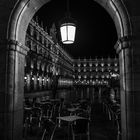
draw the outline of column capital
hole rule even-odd
[[[16,51],[24,55],[27,55],[27,53],[29,50],[29,48],[21,43],[15,40],[8,40],[7,42],[8,48],[6,48],[10,51],[13,50],[11,51]]]
[[[115,48],[117,53],[120,53],[121,50],[127,49],[131,47],[131,41],[135,39],[133,36],[126,36],[119,38],[114,47]]]
[[[5,51],[3,50],[12,51],[16,51],[24,55],[26,55],[29,50],[29,48],[18,41],[10,39],[11,40],[4,39],[0,41],[0,44],[4,46],[0,48],[0,51]]]

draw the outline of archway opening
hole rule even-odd
[[[90,52],[93,51],[90,55],[88,54],[85,55],[85,49],[83,52],[83,56],[81,57],[87,58],[87,57],[91,59],[93,57],[95,58],[96,56],[102,59],[102,61],[104,57],[106,58],[110,57],[111,54],[114,59],[116,54],[115,51],[114,46],[117,41],[117,33],[115,29],[116,29],[113,21],[107,12],[97,3],[93,3],[95,7],[86,7],[84,2],[82,7],[81,5],[81,12],[79,9],[79,14],[83,13],[82,12],[82,8],[90,9],[89,10],[89,12],[85,12],[81,15],[84,15],[84,13],[86,18],[89,14],[90,16],[88,17],[90,20],[87,19],[79,19],[79,25],[78,34],[80,35],[83,33],[82,39],[80,39],[81,36],[77,40],[78,44],[74,44],[74,46],[70,45],[69,48],[73,47],[73,52],[74,51],[76,50],[74,47],[77,47],[77,50],[78,50],[82,51],[82,47],[85,48]],[[32,45],[29,45],[30,49],[29,55],[30,54],[29,58],[31,62],[29,62],[31,66],[30,72],[25,73],[26,75],[25,77],[28,81],[28,77],[32,83],[27,86],[28,87],[32,86],[31,91],[34,92],[38,92],[42,91],[42,81],[48,78],[49,79],[53,82],[52,78],[48,73],[46,77],[43,71],[45,70],[40,68],[43,66],[43,62],[48,63],[46,58],[46,61],[44,56],[42,62],[41,54],[38,52],[40,44],[44,44],[41,35],[41,31],[45,30],[52,38],[53,42],[54,41],[53,34],[51,31],[54,21],[59,21],[59,20],[58,16],[62,17],[61,15],[57,14],[60,8],[62,7],[59,7],[57,11],[56,9],[57,7],[55,2],[54,4],[56,7],[53,6],[51,2],[42,7],[35,15],[32,22],[30,27],[28,27],[27,31],[29,36],[28,38],[30,43],[30,39],[33,40],[33,35],[38,43],[32,47]],[[105,82],[108,80],[103,80],[109,78],[107,77],[111,76],[111,72],[113,72],[113,69],[110,73],[109,68],[105,70],[107,71],[105,72],[100,70],[98,71],[99,66],[98,68],[92,71],[94,73],[90,76],[93,76],[93,74],[98,73],[96,76],[92,77],[88,76],[84,74],[85,79],[80,82],[84,82],[93,81],[97,83]],[[78,95],[81,91],[80,99],[81,98],[87,97],[85,95],[86,91],[90,91],[92,89],[86,88],[84,87],[83,89],[79,88],[79,92]],[[97,95],[93,95],[98,97],[98,91],[101,95],[102,89],[101,86],[97,85],[93,87],[96,89],[95,92]],[[33,99],[36,103],[36,99],[41,99],[42,95],[41,96],[36,98],[36,95],[34,96],[35,98],[29,96],[30,92],[29,90],[28,96],[25,95],[25,97],[29,97],[29,99]],[[44,47],[47,47],[53,50],[53,44],[50,44],[50,46],[45,44]],[[54,65],[52,63],[49,71],[51,74]],[[84,43],[80,41],[87,37],[85,36],[87,36],[89,40],[85,40]],[[55,59],[50,54],[50,61],[54,61]],[[53,12],[54,16],[49,13],[49,11],[53,11],[55,7],[55,11]],[[45,23],[47,19],[51,21],[49,24]],[[104,64],[109,66],[108,67],[114,63],[108,63]],[[64,97],[61,93],[61,97],[62,97],[66,99],[68,94]],[[98,53],[97,55],[96,48],[100,48]],[[99,81],[97,80],[103,76],[104,76],[102,80]],[[86,81],[85,76],[91,78]],[[80,32],[80,26],[81,27],[83,27],[81,29],[85,29]],[[87,26],[90,28],[88,29],[87,29],[83,26]],[[87,6],[91,6],[91,2],[90,4],[89,2]],[[91,44],[91,39],[95,43]],[[33,58],[34,59],[36,59],[36,62],[33,62]],[[119,86],[117,85],[118,87],[115,87],[118,91]],[[94,19],[90,19],[93,15]],[[57,26],[56,29],[56,33],[58,29],[58,27]],[[35,44],[34,40],[31,44]],[[67,48],[63,48],[63,49],[67,51]],[[99,64],[103,67],[103,63]],[[109,96],[114,96],[114,92],[113,95],[106,95]],[[113,81],[109,80],[108,81],[113,83]],[[62,45],[59,41],[55,43],[59,43]],[[110,50],[114,51],[113,54]],[[96,16],[96,13],[100,14]],[[81,21],[86,21],[86,23],[85,23]],[[91,48],[87,48],[89,45]],[[64,75],[61,75],[62,79]],[[56,91],[51,90],[55,93]],[[90,11],[93,9],[94,9],[94,11]],[[101,25],[99,26],[97,28],[97,25]],[[105,73],[103,74],[101,76],[101,73]],[[88,93],[88,97],[89,95],[91,93]],[[83,24],[81,25],[80,24],[81,22]],[[68,46],[63,46],[63,47],[67,47]],[[107,53],[106,50],[109,50]],[[75,6],[75,10],[76,12],[76,8]],[[94,48],[93,50],[92,48],[93,46]],[[110,55],[109,53],[110,51],[111,53]],[[40,55],[39,57],[36,55]],[[46,94],[45,96],[44,96],[46,99]],[[99,100],[101,100],[99,96]],[[28,47],[28,44],[24,44],[27,45]],[[106,47],[103,49],[101,48]],[[36,26],[33,25],[36,24]],[[88,30],[88,32],[85,31]],[[43,18],[46,17],[45,19]],[[100,87],[99,89],[97,88]],[[48,95],[47,96],[50,98]]]
[[[21,46],[24,47],[23,45],[25,45],[25,38],[28,25],[32,18],[38,10],[41,7],[46,3],[49,1],[42,0],[41,2],[37,2],[32,0],[28,1],[24,0],[26,1],[19,2],[17,5],[18,8],[17,8],[13,14],[10,22],[9,23],[10,27],[9,25],[8,39],[10,40],[14,40],[18,42],[20,44],[22,44]],[[114,22],[117,30],[118,38],[126,36],[130,34],[130,28],[128,22],[129,24],[129,20],[127,16],[126,12],[123,7],[118,6],[119,2],[117,1],[114,2],[110,0],[111,1],[100,1],[99,4],[103,6],[109,13],[113,19]],[[124,72],[123,70],[122,74]],[[127,25],[129,26],[124,26]],[[23,83],[22,81],[21,83]],[[53,70],[53,67],[52,68]]]

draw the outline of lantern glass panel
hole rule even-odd
[[[74,42],[75,38],[76,27],[75,24],[71,23],[65,23],[61,25],[60,29],[62,42],[65,44],[70,44]]]

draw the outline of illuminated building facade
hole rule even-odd
[[[39,9],[46,4],[50,3],[50,0],[43,0],[39,1],[31,0],[16,0],[12,1],[10,0],[1,1],[1,12],[0,16],[1,22],[0,35],[0,43],[1,47],[0,56],[1,63],[0,64],[1,70],[0,68],[1,96],[0,116],[1,118],[1,131],[0,135],[1,139],[10,140],[16,139],[21,140],[22,136],[23,101],[24,95],[24,66],[25,58],[28,52],[28,49],[25,44],[25,37],[26,31],[30,21]],[[97,3],[105,9],[113,20],[116,27],[118,39],[115,46],[116,51],[118,54],[119,61],[120,79],[121,110],[122,140],[139,140],[140,126],[140,112],[139,108],[140,104],[139,102],[140,98],[139,94],[140,88],[140,70],[140,62],[139,64],[140,56],[140,46],[139,48],[140,40],[140,7],[139,9],[140,2],[135,0],[136,1],[128,0],[95,0],[96,4]],[[83,11],[86,12],[86,10]]]
[[[95,58],[97,59],[79,59],[75,60],[74,64],[75,72],[75,85],[110,85],[111,83],[110,84],[111,79],[119,80],[119,63],[117,58],[109,58],[103,59],[105,58],[99,59]]]
[[[118,60],[117,58],[97,59],[74,59],[71,57],[69,55],[56,41],[56,39],[53,35],[53,32],[50,36],[47,32],[48,31],[42,28],[35,20],[31,20],[31,21],[27,30],[26,39],[26,45],[29,49],[28,55],[26,56],[25,69],[25,75],[24,80],[25,84],[24,89],[25,93],[42,92],[44,95],[43,91],[50,90],[55,87],[60,88],[64,88],[69,87],[73,85],[109,85],[112,78],[118,79],[119,77],[119,65]],[[53,30],[55,30],[55,27],[53,26]]]
[[[73,82],[72,78],[73,76],[73,59],[63,50],[59,44],[55,42],[54,38],[45,31],[35,20],[31,20],[31,21],[28,27],[26,37],[26,45],[29,49],[28,53],[26,57],[25,65],[24,88],[24,92],[28,94],[24,94],[28,96],[30,92],[31,93],[36,92],[34,93],[42,92],[42,94],[44,94],[43,90],[44,91],[56,88],[60,88],[64,86],[66,87],[64,88],[71,86]]]

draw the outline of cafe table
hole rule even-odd
[[[28,110],[28,111],[32,110],[32,107],[24,107],[24,110]]]
[[[69,116],[63,116],[57,117],[57,119],[68,122],[68,140],[69,140],[70,132],[70,128],[71,122],[75,121],[79,119],[87,119],[87,118],[75,115],[71,115]]]
[[[49,101],[43,101],[38,103],[41,105],[50,104],[53,104]]]

